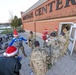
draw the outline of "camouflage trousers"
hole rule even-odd
[[[43,44],[43,48],[46,48],[47,44],[45,40],[44,40]]]
[[[38,61],[32,60],[34,61],[30,61],[30,64],[32,65],[30,65],[32,69],[35,74],[36,75],[45,75],[47,70],[46,65],[46,64],[41,61],[37,60]]]
[[[21,46],[17,49],[19,50],[20,49],[25,57],[27,56],[24,50],[24,46]],[[19,53],[18,52],[18,54],[19,54]]]
[[[33,51],[34,47],[34,41],[30,41],[28,44],[30,48],[31,47]]]

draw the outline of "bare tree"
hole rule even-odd
[[[14,18],[13,13],[12,11],[9,11],[10,18],[9,19],[10,24],[11,23],[13,19]]]

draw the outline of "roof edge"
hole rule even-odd
[[[32,6],[24,12],[22,12],[22,16],[26,14],[30,11],[31,11],[36,8],[48,0],[40,0]]]

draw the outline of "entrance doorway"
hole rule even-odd
[[[60,36],[60,34],[63,34],[64,36],[63,31],[65,28],[69,33],[69,38],[70,42],[67,49],[69,50],[71,56],[72,54],[72,52],[76,50],[75,43],[76,45],[76,41],[74,39],[75,35],[74,37],[75,33],[76,27],[74,27],[74,23],[72,22],[61,22],[59,26],[59,29],[58,36]]]
[[[70,32],[71,25],[72,27],[74,23],[72,22],[61,22],[59,26],[58,36],[60,36],[60,34],[64,35],[63,30],[65,29]]]

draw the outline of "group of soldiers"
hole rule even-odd
[[[48,66],[49,68],[48,64],[49,65],[53,66],[60,58],[66,54],[67,54],[67,50],[69,42],[69,30],[68,32],[66,28],[63,29],[64,36],[63,34],[60,34],[60,36],[57,35],[58,29],[56,28],[54,32],[50,33],[50,35],[47,35],[47,31],[49,31],[47,29],[45,30],[42,36],[43,41],[44,41],[42,49],[40,46],[41,45],[36,43],[40,43],[37,41],[33,44],[35,45],[36,44],[38,45],[36,46],[35,47],[32,52],[31,54],[30,63],[31,61],[31,66],[33,70],[33,72],[37,75],[45,75],[47,70],[48,70]],[[49,52],[51,53],[48,53],[47,49],[49,49]]]
[[[69,30],[68,32],[66,28],[64,28],[63,31],[64,35],[60,34],[60,36],[58,36],[54,33],[51,33],[50,35],[50,39],[49,39],[46,41],[50,51],[51,59],[51,64],[53,65],[56,61],[57,63],[58,58],[59,59],[66,54],[67,54],[69,42]]]
[[[45,74],[48,69],[48,67],[50,63],[50,58],[48,52],[45,47],[41,47],[40,44],[40,43],[37,39],[36,41],[36,37],[35,37],[33,32],[31,31],[30,30],[30,35],[28,37],[28,44],[30,48],[31,46],[32,52],[30,58],[30,67],[31,67],[33,72],[34,72],[35,75],[45,75]]]

